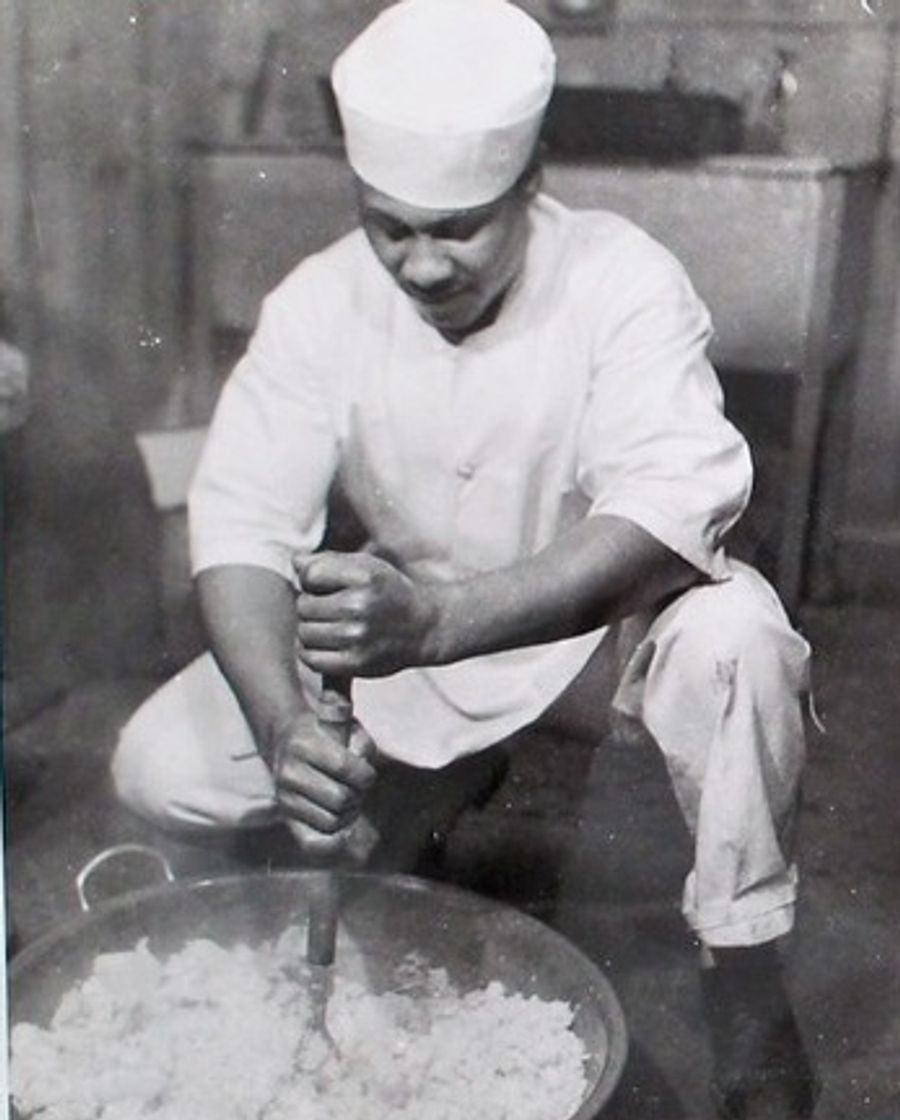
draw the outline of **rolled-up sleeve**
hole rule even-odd
[[[315,315],[303,308],[303,284],[289,281],[265,300],[258,326],[246,353],[227,382],[216,409],[189,496],[189,524],[193,573],[219,565],[242,564],[264,567],[292,580],[292,554],[311,550],[320,543],[324,530],[326,501],[337,458],[333,416],[327,393],[328,380],[322,354],[317,352]]]
[[[578,461],[580,487],[591,499],[591,513],[621,516],[641,526],[673,551],[710,577],[720,578],[726,571],[720,545],[723,536],[741,515],[750,496],[753,467],[745,440],[723,415],[721,387],[705,353],[711,330],[709,315],[678,262],[663,248],[642,235],[629,248],[628,264],[617,281],[611,313],[602,317],[609,325],[595,341],[591,395],[580,434]]]

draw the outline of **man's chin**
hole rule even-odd
[[[416,303],[418,313],[425,322],[439,330],[456,333],[468,331],[477,318],[477,314],[448,302],[447,304],[436,303],[432,304]]]
[[[482,302],[454,303],[449,301],[445,304],[430,304],[416,303],[417,312],[424,321],[445,335],[460,338],[473,334],[493,324],[502,308],[505,292],[485,306]]]

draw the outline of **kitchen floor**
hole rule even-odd
[[[678,915],[678,894],[690,851],[657,756],[642,747],[609,741],[590,757],[576,745],[533,738],[524,742],[502,787],[485,808],[468,811],[450,841],[444,874],[453,881],[518,905],[564,932],[606,970],[623,1003],[632,1042],[629,1061],[617,1096],[603,1115],[613,1120],[710,1120],[705,1091],[709,1062],[700,1015],[695,953]],[[825,1082],[818,1120],[896,1120],[900,1115],[900,881],[900,613],[868,607],[818,607],[805,613],[802,625],[817,651],[817,700],[825,731],[813,733],[801,825],[804,886],[796,933],[787,951],[789,978],[803,1026]],[[113,803],[105,768],[119,727],[153,682],[105,679],[78,689],[6,736],[7,886],[15,947],[21,947],[79,912],[73,877],[91,856],[112,843],[159,840]],[[235,866],[232,852],[164,845],[180,876],[222,872]],[[99,874],[93,888],[98,893],[113,887]],[[139,872],[129,863],[124,885]]]

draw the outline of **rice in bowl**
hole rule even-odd
[[[198,938],[164,958],[153,953],[144,940],[132,951],[98,956],[89,977],[65,996],[47,1028],[18,1023],[11,1033],[11,1089],[17,1113],[26,1120],[306,1120],[540,1120],[561,1120],[575,1113],[589,1088],[585,1070],[590,1055],[573,1027],[574,1011],[570,1003],[507,991],[497,980],[475,990],[459,991],[445,971],[410,953],[394,971],[391,983],[376,993],[366,982],[365,960],[350,949],[334,968],[327,1023],[336,1051],[316,1027],[310,973],[303,961],[303,936],[297,928],[257,947],[226,947]]]

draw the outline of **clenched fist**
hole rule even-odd
[[[415,582],[387,561],[369,554],[324,552],[294,560],[300,586],[297,604],[299,655],[307,666],[321,673],[342,676],[384,676],[409,667],[428,663],[431,638],[438,611],[433,586]]]

